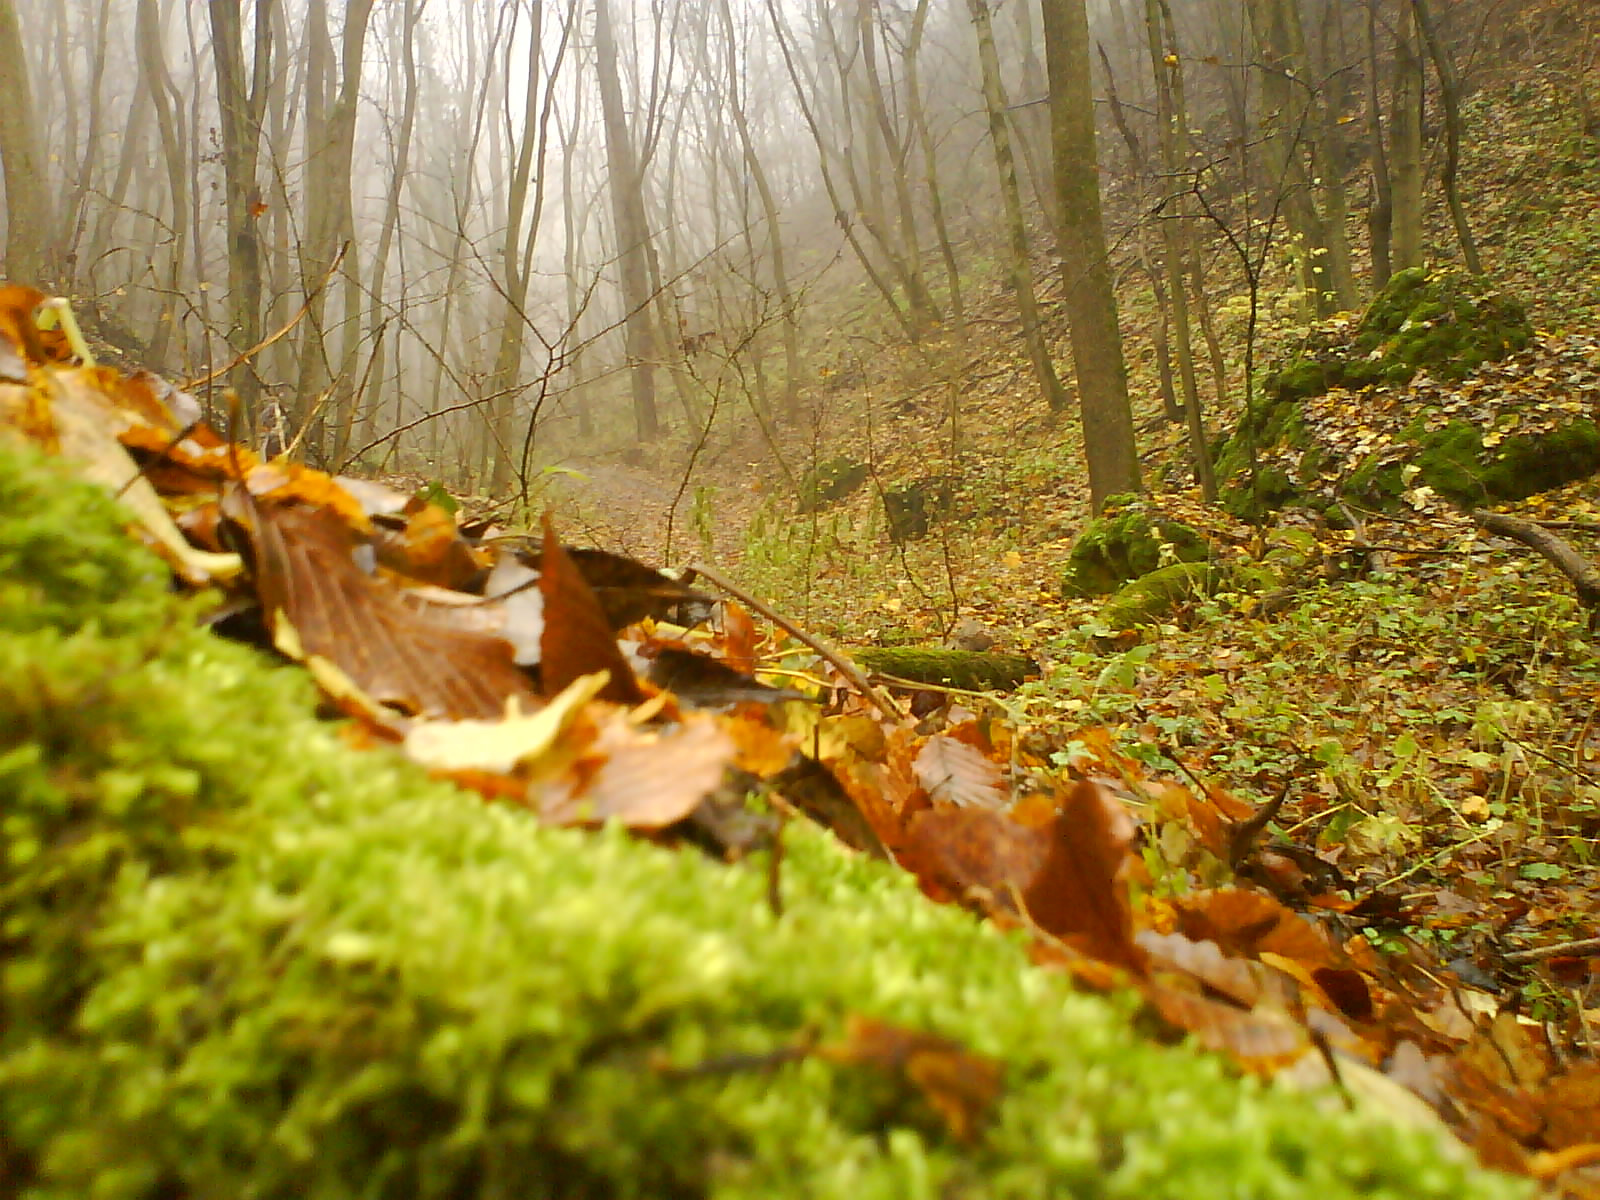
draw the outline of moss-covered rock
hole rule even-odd
[[[1261,390],[1269,406],[1301,401],[1339,386],[1353,390],[1377,383],[1404,384],[1425,367],[1437,379],[1460,380],[1485,363],[1502,359],[1532,343],[1534,332],[1523,302],[1489,287],[1485,281],[1461,273],[1415,267],[1396,273],[1374,299],[1352,331],[1340,323],[1315,333],[1303,350],[1264,378]]]
[[[801,477],[798,492],[798,510],[803,513],[813,512],[846,497],[866,481],[870,473],[868,465],[849,458],[840,456],[818,462]]]
[[[906,875],[842,849],[820,830],[791,829],[782,875],[785,915],[770,911],[765,865],[730,866],[625,836],[544,829],[526,812],[457,791],[384,751],[356,753],[312,714],[313,692],[300,673],[202,633],[102,495],[0,445],[0,977],[0,1194],[25,1200],[200,1198],[783,1197],[898,1198],[1312,1196],[1469,1200],[1526,1194],[1518,1182],[1474,1170],[1427,1135],[1236,1077],[1220,1059],[1140,1039],[1127,1003],[1080,995],[1030,964],[1020,944],[960,910],[927,903]],[[848,1013],[942,1034],[1006,1064],[1004,1096],[975,1142],[957,1142],[913,1090],[831,1057],[761,1057],[815,1036],[837,1042]]]
[[[1308,403],[1331,390],[1398,389],[1425,370],[1433,380],[1460,381],[1485,365],[1530,346],[1535,335],[1522,302],[1462,273],[1415,268],[1397,273],[1357,322],[1337,320],[1313,332],[1302,350],[1263,378],[1258,398],[1216,452],[1222,504],[1237,517],[1258,522],[1283,505],[1301,501],[1319,509],[1342,497],[1390,508],[1400,504],[1405,466],[1415,464],[1425,485],[1459,503],[1481,504],[1525,496],[1587,474],[1600,467],[1600,449],[1588,441],[1589,420],[1580,420],[1547,435],[1505,441],[1486,450],[1476,428],[1461,420],[1447,421],[1438,409],[1420,401],[1381,451],[1366,451],[1355,461],[1340,458],[1335,430],[1311,437],[1307,424]],[[1348,440],[1361,443],[1360,402],[1345,406],[1356,422]]]
[[[1208,562],[1178,562],[1157,569],[1124,585],[1109,599],[1101,611],[1101,620],[1113,629],[1125,629],[1161,620],[1179,606],[1218,590],[1230,578],[1230,573]]]
[[[1110,594],[1127,581],[1142,577],[1163,564],[1163,547],[1167,547],[1170,558],[1183,562],[1202,562],[1211,556],[1210,547],[1202,534],[1192,526],[1165,516],[1152,501],[1133,495],[1109,497],[1101,515],[1086,526],[1073,545],[1059,585],[1064,595],[1076,597]]]

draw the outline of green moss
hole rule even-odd
[[[0,594],[0,1192],[20,1200],[156,1200],[161,1197],[350,1198],[726,1198],[1285,1197],[1484,1200],[1527,1193],[1522,1183],[1476,1171],[1424,1134],[1236,1077],[1220,1059],[1140,1039],[1128,1002],[1081,995],[1030,965],[1023,946],[956,908],[928,904],[907,876],[841,848],[819,830],[790,827],[782,876],[785,915],[770,912],[764,863],[730,866],[624,835],[543,829],[526,812],[454,790],[386,752],[355,753],[312,715],[313,694],[301,674],[200,632],[101,496],[0,446],[0,562],[32,561],[33,584]],[[917,1095],[866,1068],[818,1058],[742,1065],[814,1034],[835,1041],[852,1012],[947,1036],[1007,1064],[1005,1095],[977,1143],[956,1143]],[[722,1059],[718,1070],[664,1071]]]
[[[922,683],[939,684],[974,690],[1010,690],[1019,686],[1028,675],[1037,673],[1038,665],[1024,656],[943,648],[907,647],[865,647],[851,650],[851,655],[863,666],[871,670]]]
[[[1101,516],[1090,523],[1075,541],[1062,577],[1061,590],[1067,596],[1107,595],[1125,582],[1147,574],[1162,565],[1162,545],[1170,546],[1170,553],[1181,562],[1202,561],[1210,557],[1210,548],[1201,532],[1184,523],[1166,518],[1148,502],[1136,496],[1110,497]]]
[[[1263,466],[1258,472],[1254,488],[1246,475],[1221,490],[1219,501],[1226,510],[1238,519],[1252,523],[1259,523],[1300,495],[1301,491],[1283,470],[1276,466]]]
[[[1452,271],[1429,272],[1420,267],[1398,272],[1372,302],[1358,329],[1348,361],[1354,367],[1375,362],[1383,382],[1403,384],[1424,367],[1437,379],[1460,380],[1486,362],[1498,360],[1528,346],[1534,333],[1523,302],[1491,289],[1485,281]],[[1351,376],[1346,372],[1344,386],[1352,386]]]
[[[834,457],[818,463],[800,479],[798,503],[800,512],[812,512],[844,498],[863,484],[871,473],[867,465],[846,457]]]
[[[1116,592],[1101,610],[1101,619],[1113,629],[1124,629],[1160,620],[1180,605],[1216,591],[1227,578],[1227,572],[1206,562],[1179,562],[1158,569],[1126,584]]]
[[[1419,469],[1419,481],[1458,505],[1473,506],[1516,500],[1583,478],[1600,469],[1600,428],[1588,420],[1575,421],[1550,433],[1514,436],[1487,448],[1476,425],[1458,420],[1421,436],[1412,460]],[[1354,470],[1340,492],[1382,509],[1395,509],[1404,489],[1402,464],[1374,456]]]

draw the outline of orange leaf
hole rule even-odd
[[[1133,940],[1131,904],[1126,879],[1133,830],[1132,821],[1115,797],[1097,785],[1083,780],[1060,800],[1059,810],[1044,797],[1019,805],[1010,815],[987,809],[936,809],[918,814],[909,825],[905,863],[934,895],[968,896],[975,890],[991,913],[1015,914],[1019,898],[1028,918],[1041,929],[1096,958],[1142,974],[1145,956]]]

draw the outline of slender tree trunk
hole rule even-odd
[[[64,257],[63,265],[68,278],[63,282],[74,287],[78,284],[78,255],[87,219],[87,204],[96,164],[106,154],[101,142],[104,120],[103,83],[108,50],[108,34],[111,0],[100,0],[95,20],[95,27],[89,60],[87,129],[75,177],[63,211],[63,220],[66,227],[61,241]],[[183,210],[179,207],[176,223],[181,224]]]
[[[625,312],[625,339],[637,439],[641,442],[654,440],[661,430],[656,406],[654,363],[658,357],[657,340],[651,316],[647,250],[648,232],[642,194],[642,183],[624,109],[620,83],[618,53],[611,20],[611,0],[596,0],[595,49],[605,135],[609,182]]]
[[[418,101],[417,90],[416,28],[427,0],[406,0],[400,15],[402,94],[399,126],[394,136],[394,157],[382,223],[374,257],[367,318],[368,337],[375,350],[388,319],[384,314],[387,267],[399,221],[402,194],[407,176]],[[384,371],[375,368],[369,375],[362,410],[359,443],[365,445],[374,441],[380,422],[380,410],[385,390]]]
[[[1161,224],[1168,290],[1171,296],[1177,362],[1183,389],[1191,455],[1205,502],[1214,502],[1217,492],[1205,430],[1195,363],[1185,266],[1191,256],[1193,236],[1188,211],[1189,190],[1184,187],[1162,211]],[[1176,44],[1176,31],[1166,0],[1146,0],[1146,31],[1157,104],[1158,136],[1166,178],[1177,181],[1188,167],[1187,111],[1183,93],[1182,60]]]
[[[171,296],[180,294],[185,255],[186,231],[190,205],[188,180],[190,174],[185,145],[182,115],[164,57],[157,0],[139,0],[136,12],[135,28],[141,83],[155,114],[172,209],[172,216],[167,277],[162,281]],[[164,361],[172,322],[157,322],[148,352],[154,361]],[[174,303],[169,297],[164,308]]]
[[[909,341],[919,341],[921,333],[895,295],[892,285],[877,266],[856,230],[856,218],[861,215],[858,210],[847,209],[830,164],[830,141],[819,120],[816,107],[807,96],[776,0],[765,0],[776,38],[802,114],[817,150],[819,175],[833,210],[835,221],[868,278]]]
[[[990,135],[1004,211],[1009,253],[1008,274],[1022,323],[1022,336],[1032,365],[1049,410],[1065,410],[1070,399],[1056,372],[1040,321],[1033,280],[1027,234],[1006,114],[1009,104],[1003,85],[987,0],[968,0],[968,8],[976,33],[984,99],[988,117]]]
[[[255,225],[261,198],[257,177],[263,107],[274,55],[270,21],[275,0],[255,0],[254,49],[250,78],[246,80],[241,0],[209,0],[220,112],[228,247],[229,304],[231,317],[230,341],[237,351],[246,351],[261,341],[261,299],[262,285],[260,247]],[[260,403],[260,383],[252,363],[245,362],[232,372],[232,381],[246,412],[254,414]]]
[[[785,382],[783,412],[790,419],[798,418],[799,390],[803,370],[798,338],[798,312],[786,261],[779,207],[766,170],[755,145],[743,99],[736,90],[741,81],[735,54],[735,39],[730,0],[717,0],[726,57],[725,70],[732,101],[729,105],[745,166],[760,202],[774,286],[782,309],[782,335],[785,359]]]
[[[1061,214],[1061,260],[1093,506],[1098,512],[1110,495],[1140,490],[1140,475],[1114,291],[1101,214],[1087,19],[1085,0],[1043,0],[1046,63],[1050,84],[1054,173]]]
[[[1391,272],[1419,265],[1422,261],[1423,159],[1422,131],[1423,73],[1412,13],[1402,7],[1395,22],[1394,63],[1390,128],[1392,161],[1392,213],[1390,225],[1389,268]]]
[[[1378,31],[1381,0],[1368,0],[1365,21],[1369,162],[1372,196],[1367,215],[1367,223],[1371,248],[1372,276],[1375,287],[1382,289],[1392,274],[1392,252],[1393,193],[1389,160],[1385,141],[1378,52]]]
[[[1460,108],[1460,84],[1451,51],[1439,34],[1428,0],[1411,0],[1419,31],[1434,65],[1439,82],[1446,138],[1445,160],[1441,174],[1441,181],[1454,227],[1468,271],[1475,275],[1483,275],[1484,267],[1460,195],[1458,180],[1463,123]]]
[[[27,65],[33,59],[23,47],[15,0],[0,0],[0,161],[4,174],[6,206],[6,249],[5,274],[15,280],[32,283],[53,283],[54,265],[49,249],[49,198],[46,186],[45,164],[38,138],[34,98]]]
[[[908,118],[915,132],[921,154],[930,214],[946,272],[952,318],[958,343],[965,347],[969,336],[960,272],[946,216],[935,145],[923,98],[918,65],[930,0],[918,0],[904,54],[904,63]]]

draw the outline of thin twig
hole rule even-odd
[[[281,339],[305,316],[315,299],[325,287],[342,262],[349,244],[345,243],[339,250],[324,276],[314,289],[308,293],[300,309],[280,328],[240,354],[223,366],[204,375],[187,381],[182,385],[184,390],[193,390],[211,383]]]
[[[715,572],[700,564],[694,564],[691,570],[784,630],[820,655],[828,662],[879,711],[893,720],[902,720],[905,716],[888,696],[875,687],[857,665],[841,652],[818,637],[805,631],[753,596],[732,584]]]
[[[1503,960],[1510,964],[1530,963],[1566,955],[1582,956],[1600,953],[1600,936],[1552,944],[1523,951],[1510,952],[1504,955]]]

